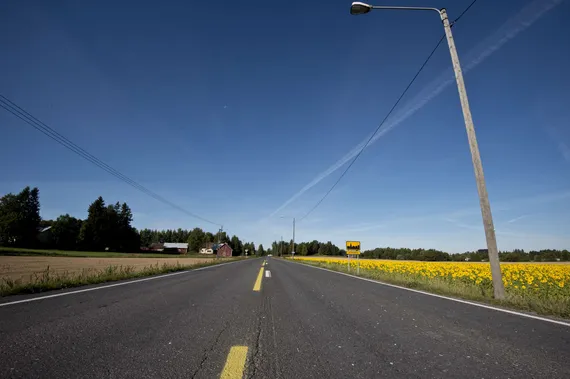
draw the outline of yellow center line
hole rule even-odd
[[[253,288],[253,291],[260,291],[261,287],[261,284],[263,276],[264,269],[262,266],[259,272]]]
[[[248,348],[247,346],[232,346],[229,353],[225,364],[219,379],[242,379],[244,371],[247,356]]]

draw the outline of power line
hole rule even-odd
[[[351,168],[381,128],[398,105],[417,78],[418,77],[441,44],[446,37],[444,33],[424,62],[399,97],[395,103],[370,137],[365,144],[336,181],[320,200],[298,221],[304,220],[308,216],[323,202]],[[467,13],[477,0],[473,0],[470,4],[455,20],[452,25],[456,23],[461,17]]]
[[[86,160],[119,179],[132,187],[153,198],[192,217],[214,225],[221,225],[189,211],[175,204],[147,188],[125,175],[74,143],[56,131],[4,96],[0,94],[0,106],[4,109],[28,124],[51,139],[65,147]]]
[[[461,19],[462,16],[469,11],[472,6],[477,2],[477,0],[473,0],[468,7],[466,7],[464,11],[451,23],[452,25]]]

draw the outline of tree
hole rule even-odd
[[[251,256],[256,254],[255,245],[253,242],[248,242],[243,244],[243,253],[245,254],[247,249],[247,255]]]
[[[125,203],[124,203],[118,207],[118,201],[114,208],[116,215],[116,225],[110,224],[110,226],[116,228],[117,232],[115,235],[114,246],[116,250],[124,252],[138,251],[140,250],[141,242],[140,234],[131,225],[133,218],[131,208]]]
[[[106,241],[105,231],[105,227],[107,220],[107,212],[103,198],[100,196],[88,207],[88,216],[81,228],[80,235],[80,243],[83,249],[98,250],[104,250]]]
[[[233,255],[235,256],[239,256],[243,254],[243,245],[239,238],[238,237],[234,235],[231,239],[229,243],[233,251]]]
[[[75,250],[78,246],[80,230],[81,230],[82,220],[76,218],[67,214],[65,215],[59,216],[52,226],[52,235],[55,246],[57,249],[68,250]]]
[[[210,232],[206,232],[204,238],[204,243],[211,243],[215,242],[215,236]]]
[[[158,241],[154,241],[153,238],[157,233],[157,231],[155,231],[148,229],[142,229],[139,234],[141,243],[141,246],[148,247],[153,243]]]
[[[3,245],[15,245],[17,240],[19,239],[18,223],[20,218],[20,208],[17,197],[10,193],[0,198],[0,243]]]
[[[18,195],[8,194],[0,198],[0,243],[5,245],[32,246],[37,243],[37,235],[41,220],[40,215],[39,190],[36,188],[25,187]]]
[[[204,243],[206,237],[204,231],[200,228],[194,228],[189,234],[187,241],[189,245],[188,248],[190,252],[198,253],[202,247]]]
[[[262,244],[260,244],[257,249],[256,253],[258,256],[262,256],[266,255],[266,253]]]
[[[215,236],[215,241],[213,242],[227,243],[231,245],[230,243],[231,241],[227,234],[228,233],[221,231],[223,232],[218,232]]]

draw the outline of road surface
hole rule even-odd
[[[220,378],[394,378],[570,378],[570,327],[492,310],[378,284],[274,258],[268,258],[266,266],[262,267],[264,259],[252,259],[144,281],[55,297],[15,304],[11,302],[33,298],[29,296],[8,297],[0,300],[0,378]]]

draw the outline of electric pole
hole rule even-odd
[[[465,124],[475,175],[486,239],[495,299],[505,299],[505,293],[498,253],[496,237],[488,195],[477,140],[460,63],[452,33],[451,27],[446,10],[430,7],[385,6],[375,6],[360,2],[353,2],[350,9],[350,13],[354,15],[360,15],[368,13],[373,10],[428,11],[434,11],[438,13],[443,24],[448,44],[460,99],[461,106]]]

